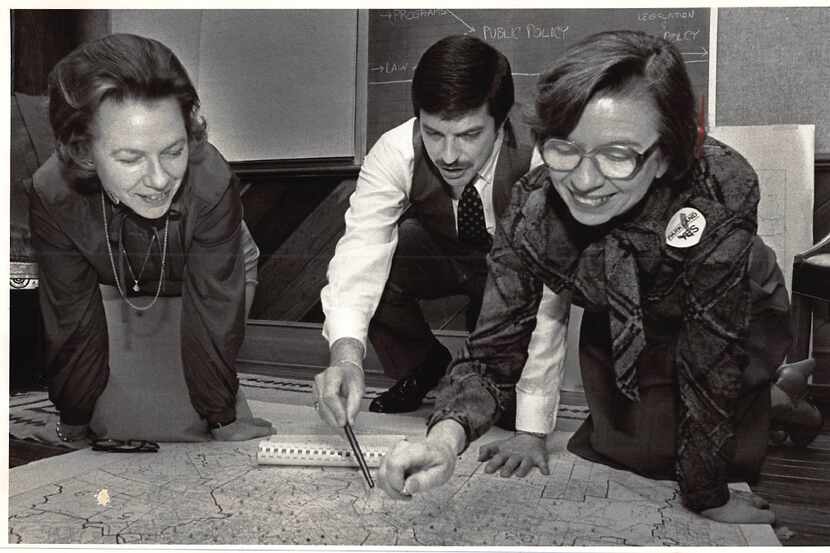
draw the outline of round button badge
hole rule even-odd
[[[706,225],[706,220],[702,213],[695,208],[685,207],[678,210],[672,217],[667,225],[665,233],[666,243],[672,247],[683,248],[687,248],[698,244]]]

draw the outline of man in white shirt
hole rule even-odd
[[[328,283],[320,295],[326,319],[322,330],[330,345],[330,366],[315,377],[315,403],[322,418],[337,428],[354,421],[365,388],[362,363],[366,350],[366,336],[370,337],[386,373],[399,381],[371,403],[370,410],[378,412],[403,412],[417,410],[427,392],[439,382],[452,356],[432,334],[417,300],[465,293],[470,299],[467,322],[472,329],[480,308],[487,271],[486,261],[496,220],[509,201],[512,184],[530,168],[530,150],[517,145],[507,116],[515,101],[509,61],[484,41],[468,36],[451,36],[437,42],[424,53],[413,76],[412,99],[415,117],[384,134],[367,154],[345,217],[346,230],[328,267]],[[536,329],[528,350],[528,361],[516,386],[516,405],[499,425],[543,436],[554,428],[564,358],[568,305],[547,289],[538,312]]]

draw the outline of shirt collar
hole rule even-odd
[[[477,175],[477,179],[483,180],[488,184],[492,184],[494,178],[495,168],[503,142],[504,134],[503,124],[499,129],[496,136],[491,154],[483,166],[482,166]]]

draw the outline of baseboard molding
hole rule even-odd
[[[275,376],[290,371],[299,376],[306,375],[310,377],[327,367],[329,354],[327,341],[322,337],[322,324],[282,321],[260,320],[249,320],[246,326],[246,338],[237,360],[237,365],[240,371]],[[466,332],[440,330],[435,332],[436,336],[453,354],[461,349],[467,336]],[[374,349],[370,344],[364,364],[364,369],[368,376],[383,376],[383,371]]]
[[[328,345],[322,334],[322,324],[263,320],[249,320],[246,329],[246,338],[237,360],[237,367],[240,372],[276,377],[306,378],[311,379],[319,372],[325,369],[328,363]],[[390,385],[393,381],[385,376],[376,354],[370,344],[364,364],[367,385],[382,387]],[[468,332],[449,330],[435,330],[434,334],[454,355],[463,348]],[[586,406],[583,389],[565,386],[561,393],[561,401],[563,405]]]

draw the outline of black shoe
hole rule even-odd
[[[451,359],[449,351],[442,347],[434,352],[413,374],[400,380],[388,390],[382,393],[370,403],[369,408],[370,412],[387,413],[402,413],[414,411],[418,409],[427,393],[435,387],[443,376]]]
[[[400,380],[389,389],[371,401],[369,408],[370,412],[387,413],[402,413],[415,411],[419,408],[425,396],[432,388],[424,384],[422,380],[415,376],[410,376]]]

